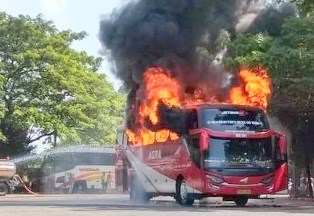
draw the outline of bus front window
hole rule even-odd
[[[234,168],[238,169],[245,168],[259,168],[270,169],[274,168],[274,158],[273,149],[272,145],[271,138],[255,139],[226,139],[210,138],[210,147],[208,151],[204,155],[204,168],[207,169],[215,168],[213,169],[228,168],[226,169]]]
[[[269,130],[269,128],[266,117],[264,112],[259,110],[243,110],[227,108],[221,109],[205,108],[200,111],[201,121],[201,127],[208,128],[212,130],[218,131],[233,132],[258,132],[265,131]]]

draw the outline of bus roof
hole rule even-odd
[[[102,147],[96,146],[80,145],[76,145],[78,146],[74,146],[57,148],[47,152],[48,154],[61,153],[115,153],[115,151],[113,147]]]

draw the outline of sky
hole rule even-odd
[[[118,9],[130,0],[0,0],[0,10],[17,17],[19,14],[28,15],[35,18],[37,15],[42,14],[44,19],[48,20],[52,20],[59,30],[65,30],[69,29],[76,32],[84,31],[88,33],[88,37],[81,41],[75,42],[72,47],[80,51],[82,50],[86,51],[89,55],[100,56],[99,52],[101,49],[101,45],[98,39],[99,24],[101,17],[105,17],[110,15],[114,9]],[[119,80],[114,77],[110,71],[111,65],[103,55],[104,60],[103,64],[99,71],[101,73],[105,73],[109,81],[114,85],[115,89],[118,89],[121,84]],[[40,144],[43,141],[37,141],[35,144],[36,147],[35,152],[39,153],[50,147],[50,146]]]
[[[72,47],[80,51],[83,50],[89,54],[95,56],[100,56],[99,51],[101,49],[101,45],[98,39],[99,23],[102,17],[110,15],[114,9],[118,9],[128,2],[128,0],[0,0],[0,11],[3,11],[11,15],[16,16],[20,14],[29,15],[32,17],[36,17],[39,13],[43,15],[44,19],[53,21],[59,30],[65,30],[69,29],[76,32],[84,31],[88,33],[88,37],[81,41],[75,42]],[[106,74],[109,81],[113,83],[115,88],[118,89],[121,84],[119,80],[114,77],[110,71],[111,65],[103,55],[104,60],[103,64],[99,72]]]

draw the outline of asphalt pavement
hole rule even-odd
[[[1,216],[36,216],[38,215],[51,216],[55,215],[62,216],[76,215],[81,216],[114,215],[125,216],[139,216],[143,215],[152,216],[161,216],[174,215],[185,216],[202,215],[221,216],[237,215],[246,216],[263,215],[261,216],[276,215],[284,215],[288,213],[291,215],[314,215],[314,201],[307,199],[291,199],[286,195],[268,196],[267,199],[249,200],[247,207],[237,208],[233,202],[224,202],[219,198],[210,198],[198,201],[191,207],[184,207],[179,205],[170,197],[161,197],[155,198],[146,204],[140,204],[129,201],[128,195],[123,194],[83,195],[68,194],[52,195],[25,195],[14,194],[0,197]]]

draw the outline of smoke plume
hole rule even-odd
[[[192,89],[196,85],[206,91],[220,92],[222,98],[227,87],[226,82],[228,75],[215,59],[221,51],[215,42],[218,36],[223,32],[228,32],[231,38],[238,32],[244,32],[269,31],[273,34],[277,34],[283,19],[294,14],[294,11],[290,5],[275,6],[267,4],[268,0],[142,0],[131,2],[119,11],[114,13],[107,19],[101,20],[99,37],[104,50],[108,51],[115,64],[115,75],[123,81],[124,87],[128,92],[128,109],[135,104],[138,89],[141,85],[145,68],[152,66],[163,66],[170,70],[173,77],[177,78],[187,90]],[[198,49],[199,46],[208,48],[202,51]],[[277,22],[273,23],[271,17],[275,17]],[[131,114],[127,119],[131,121]]]

